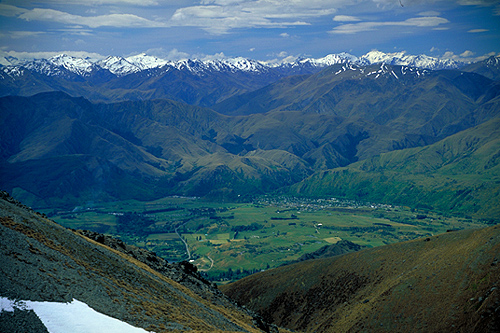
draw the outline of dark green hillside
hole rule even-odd
[[[223,292],[274,323],[300,332],[497,332],[500,328],[500,225],[489,228],[451,232],[432,237],[397,243],[326,259],[309,260],[259,273],[222,287]]]
[[[498,218],[500,214],[500,119],[496,118],[481,125],[454,135],[427,147],[401,150],[383,154],[345,167],[318,173],[291,188],[292,193],[310,196],[338,196],[369,201],[383,202],[419,208],[435,209],[447,212],[454,212],[489,218]]]
[[[165,100],[111,104],[93,104],[82,98],[72,98],[62,93],[44,93],[30,97],[5,97],[0,100],[0,125],[4,130],[1,134],[1,187],[37,207],[55,205],[75,206],[82,202],[131,198],[147,200],[175,194],[217,197],[221,195],[232,197],[248,194],[257,194],[299,181],[312,170],[298,157],[283,151],[270,154],[253,154],[243,156],[247,150],[256,150],[231,134],[229,119],[210,110]],[[274,156],[279,156],[284,165],[273,160]]]
[[[275,81],[279,78],[276,74],[265,73],[257,74],[242,73],[238,74],[223,71],[210,73],[209,75],[200,75],[188,71],[184,71],[173,68],[166,71],[162,67],[145,71],[112,80],[100,87],[105,93],[105,101],[161,99],[171,99],[193,105],[210,106],[229,97],[257,89]]]
[[[43,92],[52,91],[54,90],[50,83],[46,82],[46,77],[39,74],[28,71],[24,71],[17,79],[15,79],[5,74],[0,74],[0,78],[1,82],[0,87],[0,96],[18,95],[21,91],[27,95],[31,95]]]
[[[318,73],[305,78],[287,78],[262,89],[224,101],[213,108],[219,112],[232,115],[260,113],[276,110],[298,110],[310,113],[330,114],[351,119],[362,119],[369,122],[390,127],[405,133],[420,136],[428,143],[437,137],[442,138],[479,123],[475,120],[485,121],[498,113],[498,100],[495,110],[490,109],[485,115],[480,107],[498,95],[498,86],[492,81],[479,74],[456,71],[438,71],[434,72],[399,66],[375,65],[364,67],[350,66],[339,64],[330,67]]]
[[[119,77],[102,68],[94,71],[88,76],[79,76],[60,66],[46,65],[51,67],[50,71],[60,74],[54,76],[40,74],[25,68],[21,76],[0,74],[0,96],[16,95],[21,96],[29,96],[42,92],[62,91],[72,96],[82,96],[92,101],[113,102],[132,100],[170,99],[193,105],[210,106],[230,97],[258,89],[276,81],[284,76],[293,74],[292,70],[284,74],[278,71],[250,72],[213,71],[209,73],[195,73],[188,70],[180,70],[173,67],[155,68]]]

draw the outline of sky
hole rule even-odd
[[[244,57],[264,61],[278,61],[300,57],[320,58],[333,53],[345,52],[358,56],[374,50],[390,53],[424,54],[438,58],[473,61],[500,54],[500,0],[0,0],[0,56],[12,56],[18,58],[44,58],[63,53],[76,56],[98,59],[111,55],[124,57],[144,53],[172,60],[192,58]]]

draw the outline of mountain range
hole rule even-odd
[[[104,59],[94,61],[90,59],[77,58],[63,54],[46,59],[22,60],[11,57],[2,59],[0,70],[0,96],[13,95],[27,96],[46,91],[63,91],[73,96],[82,96],[91,100],[109,102],[127,100],[140,100],[158,98],[166,98],[202,106],[211,106],[229,97],[261,88],[286,76],[315,73],[329,66],[340,63],[348,63],[363,66],[378,63],[386,63],[392,65],[400,65],[431,69],[446,69],[462,67],[464,63],[448,60],[443,60],[423,55],[408,55],[402,52],[388,54],[373,50],[360,58],[347,53],[331,54],[319,59],[302,58],[289,62],[264,62],[243,58],[227,58],[206,60],[190,59],[172,61],[143,54],[127,57],[110,56]]]
[[[5,97],[0,97],[0,168],[0,186],[28,204],[40,207],[59,205],[71,206],[94,200],[153,199],[168,195],[188,195],[216,199],[247,200],[253,196],[278,190],[297,195],[332,195],[462,212],[474,205],[470,213],[489,219],[497,216],[495,197],[488,196],[498,180],[498,133],[495,129],[500,109],[499,61],[495,57],[457,69],[433,69],[438,64],[416,67],[407,64],[429,64],[430,57],[372,52],[360,58],[347,54],[331,55],[319,60],[308,59],[289,64],[271,65],[243,59],[231,59],[223,61],[182,61],[174,63],[144,55],[124,59],[116,57],[97,62],[65,56],[2,67],[1,90]],[[416,156],[438,155],[455,157],[442,159],[431,168],[426,168],[406,156],[410,151]],[[401,162],[380,166],[368,161],[387,158]],[[468,164],[452,177],[439,171]],[[398,195],[412,186],[418,198]],[[468,194],[454,204],[451,198],[457,191]],[[446,176],[439,191],[429,179],[440,180]],[[119,76],[132,64],[137,68],[129,74]],[[434,200],[444,192],[448,204]],[[469,206],[462,204],[474,196]]]
[[[80,76],[88,76],[99,70],[108,70],[116,76],[123,76],[149,69],[162,68],[167,71],[172,68],[183,69],[199,73],[214,71],[234,71],[264,72],[274,68],[315,67],[322,68],[339,63],[348,62],[360,65],[368,65],[378,63],[385,63],[391,65],[403,65],[436,70],[441,69],[454,69],[464,66],[465,63],[449,59],[444,60],[424,55],[409,55],[404,52],[388,53],[377,51],[371,51],[361,57],[357,57],[348,53],[330,54],[322,58],[300,58],[293,60],[272,61],[266,62],[239,57],[233,58],[207,59],[203,60],[189,59],[174,61],[151,56],[144,53],[128,57],[110,56],[100,60],[84,59],[62,54],[46,59],[19,59],[12,57],[0,59],[0,63],[5,67],[4,73],[8,73],[15,69],[21,70],[26,69],[52,76],[62,75],[63,68],[68,71]]]

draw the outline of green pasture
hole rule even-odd
[[[89,229],[119,237],[128,242],[155,252],[171,261],[186,260],[187,256],[184,243],[174,231],[175,227],[189,246],[195,264],[208,274],[231,270],[258,270],[275,267],[296,259],[305,254],[344,239],[362,245],[371,247],[443,233],[450,230],[480,227],[484,225],[474,219],[445,216],[426,211],[414,211],[404,207],[380,207],[374,208],[369,206],[335,207],[319,205],[312,207],[298,204],[292,205],[287,201],[278,202],[271,205],[231,203],[211,203],[191,198],[165,198],[151,202],[141,202],[132,200],[104,204],[90,208],[81,207],[70,212],[53,212],[51,218],[62,225],[75,229]],[[117,214],[126,212],[143,212],[156,221],[154,230],[160,230],[145,236],[121,235],[116,233]],[[161,232],[164,226],[170,226],[169,232]]]

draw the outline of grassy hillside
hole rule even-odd
[[[494,332],[500,330],[500,261],[500,225],[489,228],[452,232],[432,237],[378,247],[327,259],[311,260],[259,273],[223,287],[223,292],[261,314],[267,319],[279,325],[303,332],[349,332],[353,331],[384,332],[422,331],[429,332]]]
[[[500,117],[476,127],[449,137],[437,143],[421,148],[408,149],[386,153],[345,167],[318,173],[291,187],[291,193],[309,196],[337,196],[376,202],[387,202],[419,208],[423,208],[474,215],[478,217],[493,218],[500,216],[500,167],[498,161],[500,154]]]
[[[76,232],[61,226],[15,201],[5,193],[0,192],[0,236],[4,241],[0,245],[0,296],[15,300],[25,300],[70,302],[73,298],[85,303],[97,311],[135,326],[158,332],[177,332],[189,330],[195,332],[260,332],[257,322],[248,312],[237,307],[206,281],[196,278],[196,269],[187,263],[178,266],[168,263],[151,253],[128,246],[103,235]],[[0,331],[6,330],[6,318],[3,314],[0,318]],[[18,328],[23,325],[21,316],[13,319]]]

